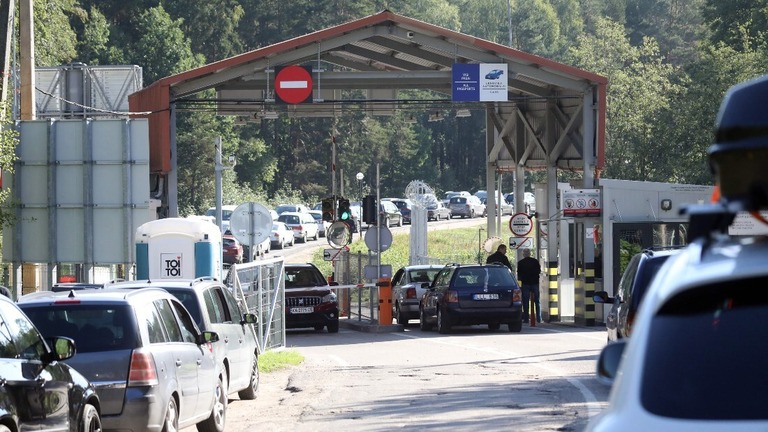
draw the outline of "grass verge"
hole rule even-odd
[[[296,351],[292,350],[281,349],[267,351],[259,355],[259,359],[258,363],[260,372],[267,373],[293,366],[299,365],[304,361],[304,357]]]

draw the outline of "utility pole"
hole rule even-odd
[[[20,5],[20,53],[21,85],[21,120],[36,120],[35,92],[35,58],[34,43],[33,0],[21,0]]]

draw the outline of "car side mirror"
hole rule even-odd
[[[210,331],[203,331],[199,336],[198,334],[197,343],[198,345],[202,345],[208,343],[212,343],[216,342],[220,340],[218,333]]]
[[[340,285],[339,282],[333,281],[334,282],[330,282],[329,285],[330,286],[338,286]]]
[[[53,361],[61,361],[66,360],[72,357],[76,354],[76,347],[75,343],[71,338],[65,337],[53,337],[46,340],[50,344],[51,350],[47,355],[43,356],[43,361],[49,363]]]
[[[608,295],[606,291],[596,291],[593,296],[593,301],[596,303],[611,303],[613,302],[611,298]]]
[[[258,323],[258,317],[256,314],[250,313],[245,313],[241,322],[241,324],[254,324]]]
[[[430,284],[429,282],[423,282],[422,284],[421,282],[421,287],[424,288],[429,288]]]
[[[616,377],[619,370],[627,342],[624,339],[607,344],[602,350],[597,361],[597,368],[596,372],[598,380],[604,384],[612,385]]]

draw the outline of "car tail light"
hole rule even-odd
[[[153,357],[151,353],[138,350],[134,350],[131,357],[129,374],[128,375],[128,387],[153,386],[158,384],[158,379]]]
[[[519,288],[515,288],[513,291],[512,296],[512,300],[514,303],[521,302],[522,302],[522,294],[520,289]]]
[[[453,290],[447,290],[444,295],[445,300],[450,303],[458,303],[458,295],[457,291]]]
[[[415,299],[416,297],[416,289],[412,287],[406,290],[406,298],[409,299]]]
[[[296,226],[294,226],[293,225],[292,230],[298,231],[302,231],[303,229],[304,228],[300,225]]]

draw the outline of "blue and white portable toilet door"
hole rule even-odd
[[[138,227],[136,234],[137,279],[190,279],[207,276],[221,278],[222,237],[219,228],[214,224],[206,220],[183,218],[167,218],[150,221]]]

